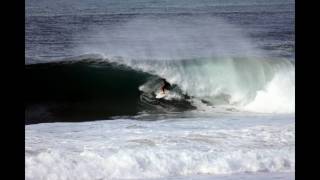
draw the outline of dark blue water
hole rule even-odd
[[[93,44],[102,46],[106,44],[103,37],[96,30],[103,31],[108,34],[110,30],[116,27],[120,27],[135,19],[146,18],[153,20],[162,19],[168,20],[189,21],[191,26],[193,26],[191,19],[218,18],[241,29],[255,45],[264,50],[272,56],[294,59],[294,50],[295,46],[294,33],[294,18],[295,14],[294,7],[294,1],[290,0],[271,1],[253,0],[237,1],[233,0],[223,1],[222,0],[216,1],[202,0],[198,1],[184,0],[163,1],[147,0],[120,1],[116,0],[101,1],[99,0],[90,1],[79,0],[65,0],[51,1],[47,0],[41,1],[31,0],[26,2],[26,35],[25,39],[26,45],[26,63],[34,59],[43,60],[56,59],[81,55],[85,52],[80,52],[78,46],[89,46]]]

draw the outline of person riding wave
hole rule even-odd
[[[161,81],[162,79],[163,83],[161,87],[160,88],[163,94],[165,93],[165,90],[169,90],[171,87],[170,83],[169,83],[164,79],[162,77]]]

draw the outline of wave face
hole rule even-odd
[[[241,111],[247,111],[269,113],[294,113],[294,66],[290,61],[282,60],[242,59],[200,59],[173,61],[141,61],[97,58],[97,56],[88,55],[58,62],[49,63],[31,64],[26,66],[28,85],[26,113],[26,123],[62,120],[67,121],[75,121],[93,119],[102,119],[117,116],[137,115],[142,112],[155,113],[162,113],[179,112],[195,109],[209,111],[215,111],[215,107],[234,108]],[[162,83],[161,78],[165,78],[173,87],[165,98],[160,99],[154,98]]]
[[[61,121],[73,121],[105,119],[114,116],[135,115],[142,111],[153,112],[172,112],[189,110],[195,108],[189,102],[184,99],[176,99],[164,100],[155,98],[154,92],[141,92],[138,87],[147,82],[156,81],[156,87],[160,87],[161,83],[158,76],[132,69],[127,66],[109,62],[104,62],[100,59],[89,59],[77,58],[73,61],[66,61],[49,63],[31,64],[26,66],[27,78],[28,80],[26,98],[26,123]]]

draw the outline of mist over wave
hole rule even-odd
[[[208,58],[217,57],[221,58],[240,57],[251,57],[264,56],[264,53],[253,44],[242,29],[225,21],[224,19],[203,15],[201,16],[183,17],[178,16],[170,19],[153,17],[142,17],[136,18],[109,29],[101,29],[97,28],[83,34],[84,37],[89,37],[87,40],[88,44],[84,45],[79,45],[77,51],[83,54],[90,53],[97,53],[106,55],[108,57],[121,57],[125,59],[146,60],[174,60],[196,58]],[[94,33],[100,39],[90,39]]]
[[[219,18],[201,16],[201,18],[190,17],[166,19],[160,18],[137,18],[108,30],[96,30],[90,33],[98,33],[101,38],[98,42],[93,42],[89,45],[78,46],[78,51],[84,54],[89,53],[98,53],[109,61],[122,63],[136,69],[163,77],[172,84],[176,84],[187,94],[208,101],[214,105],[230,105],[247,111],[274,113],[294,113],[294,75],[294,64],[288,59],[272,57],[265,51],[258,48],[246,34],[244,30]]]

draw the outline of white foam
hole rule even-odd
[[[281,113],[295,113],[295,77],[294,68],[286,68],[282,68],[281,71],[277,72],[272,80],[267,85],[265,89],[258,91],[254,101],[245,106],[243,109],[258,112]]]
[[[175,176],[179,177],[205,174],[216,175],[252,172],[293,172],[295,167],[294,132],[294,125],[292,117],[278,118],[267,116],[241,118],[237,117],[227,118],[222,116],[214,118],[199,118],[173,119],[151,122],[128,120],[123,120],[77,123],[59,123],[32,125],[26,126],[26,179],[126,179],[163,178]]]

